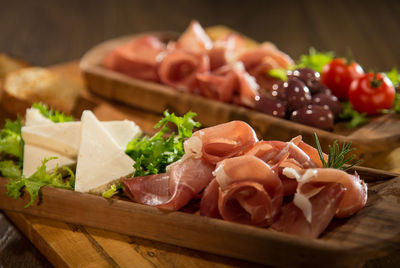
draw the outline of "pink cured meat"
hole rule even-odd
[[[340,183],[346,190],[342,199],[336,212],[336,217],[342,218],[350,216],[362,209],[365,205],[367,201],[367,185],[361,180],[357,174],[353,175],[347,173],[341,170],[330,168],[318,168],[306,170],[298,182],[298,186],[297,193],[305,196],[320,187],[332,182]]]
[[[176,49],[171,51],[167,53],[161,62],[158,69],[158,74],[162,82],[166,84],[176,88],[185,90],[194,91],[198,87],[197,78],[196,79],[197,74],[207,72],[209,69],[209,60],[207,54],[198,54],[186,51],[181,49],[181,50]]]
[[[208,98],[219,100],[225,102],[231,102],[232,100],[235,89],[238,87],[238,82],[237,77],[234,72],[228,69],[224,68],[221,71],[213,73],[203,73],[197,74],[197,78],[200,91],[202,95]]]
[[[273,44],[268,42],[264,42],[259,46],[253,49],[243,52],[238,58],[239,61],[242,61],[246,69],[247,70],[251,70],[256,67],[263,64],[270,68],[286,68],[289,66],[294,64],[293,60],[286,54],[276,48]]]
[[[214,170],[214,166],[206,163],[200,159],[187,158],[170,165],[168,174],[160,174],[121,180],[124,186],[125,191],[130,199],[136,202],[153,206],[169,210],[179,210],[191,200],[209,184],[213,178],[212,171]]]
[[[184,146],[186,155],[193,155],[198,158],[202,157],[205,161],[214,165],[224,159],[238,155],[241,152],[247,147],[252,145],[258,141],[257,137],[253,129],[246,123],[242,121],[233,121],[207,128],[195,132],[192,137],[185,141]]]
[[[120,72],[132,77],[141,79],[158,81],[157,68],[157,56],[166,49],[166,46],[155,36],[146,35],[135,39],[115,49],[108,54],[103,61],[103,65],[107,68]]]
[[[213,43],[213,47],[207,52],[210,59],[210,70],[213,71],[223,66],[231,63],[235,61],[240,52],[246,49],[244,39],[240,36],[236,34],[229,34],[224,39],[218,40]]]
[[[259,86],[254,79],[245,70],[241,62],[237,62],[233,64],[223,66],[211,73],[210,72],[196,75],[197,77],[201,94],[208,97],[226,102],[231,102],[250,107],[254,106],[255,99],[259,94]]]
[[[281,181],[272,169],[264,162],[258,158],[250,155],[246,155],[223,160],[219,163],[214,173],[219,186],[218,210],[223,219],[247,224],[262,226],[268,226],[274,221],[282,205],[283,189]]]
[[[212,48],[212,42],[198,21],[192,21],[189,26],[176,42],[176,48],[181,49],[195,53],[202,53]]]
[[[238,104],[250,107],[254,107],[256,97],[259,96],[259,90],[260,88],[258,84],[254,78],[246,71],[242,62],[235,62],[232,66],[233,71],[236,75],[238,79],[239,83],[238,91],[239,95],[238,101],[236,101]]]
[[[308,238],[317,238],[324,231],[331,221],[345,193],[345,189],[340,183],[331,183],[326,185],[326,187],[310,199],[312,206],[312,217],[311,224],[307,221],[302,211],[291,202],[283,206],[281,212],[280,216],[277,221],[273,223],[271,227],[276,230]]]

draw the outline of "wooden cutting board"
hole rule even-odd
[[[7,215],[44,255],[54,265],[58,267],[241,267],[256,266],[256,265],[232,259],[182,248],[135,237],[117,234],[112,232],[36,217],[13,212],[6,212]],[[128,114],[130,119],[135,120],[146,132],[151,132],[153,124],[158,121],[159,116],[122,106],[117,108],[124,113],[119,114],[108,104],[97,105],[99,100],[92,96],[86,96],[78,102],[77,112],[83,106],[94,108],[94,112],[103,120],[116,119],[124,114]],[[53,67],[52,70],[66,77],[82,83],[76,61]],[[390,267],[400,264],[400,251],[388,257],[367,263],[367,267]],[[384,166],[389,170],[400,166],[400,151],[395,149],[388,154],[389,164],[383,159],[376,159],[377,168]]]

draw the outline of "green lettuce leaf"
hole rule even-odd
[[[23,147],[24,145],[21,134],[22,123],[20,118],[13,122],[7,119],[4,128],[0,132],[0,152],[2,155],[11,156],[15,157],[18,161],[22,162],[23,158]]]
[[[70,169],[66,167],[62,167],[69,175],[67,179],[63,179],[63,172],[57,166],[53,172],[49,173],[46,172],[46,163],[51,160],[55,159],[55,157],[51,158],[47,158],[42,161],[42,165],[38,167],[36,172],[27,178],[22,175],[16,178],[11,178],[8,184],[6,185],[7,189],[7,195],[17,199],[22,195],[22,190],[25,189],[30,195],[30,201],[25,207],[25,208],[33,205],[35,201],[38,197],[40,189],[45,186],[50,186],[65,189],[73,190],[75,181],[74,173]]]
[[[333,60],[334,56],[334,52],[318,52],[315,48],[311,47],[309,50],[309,55],[305,54],[301,55],[297,65],[296,64],[295,68],[310,68],[316,71],[321,73],[324,66]]]
[[[41,114],[45,117],[56,123],[58,123],[74,121],[74,119],[72,116],[68,116],[63,113],[56,110],[54,110],[50,108],[46,105],[42,103],[34,103],[32,106],[32,108],[34,108],[40,111]]]
[[[353,108],[350,102],[342,102],[342,112],[343,113],[339,114],[339,118],[346,120],[349,120],[349,124],[348,122],[346,126],[348,128],[354,128],[364,124],[368,122],[369,120],[367,117],[366,113],[360,113]]]
[[[154,128],[161,128],[156,134],[151,137],[145,136],[134,139],[127,145],[126,152],[135,162],[134,166],[135,170],[134,176],[143,176],[151,174],[156,174],[165,172],[168,165],[180,159],[184,154],[183,142],[187,138],[191,137],[194,127],[200,127],[200,124],[192,119],[197,115],[193,112],[189,112],[182,117],[176,116],[173,112],[171,115],[168,111],[164,111],[164,116],[155,126]],[[178,133],[176,136],[167,125],[171,123],[177,127]]]

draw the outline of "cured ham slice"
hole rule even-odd
[[[345,189],[340,183],[330,183],[316,195],[310,199],[311,204],[313,208],[312,213],[312,218],[311,223],[306,219],[302,211],[292,202],[289,203],[283,206],[281,212],[279,219],[270,226],[276,230],[308,238],[317,238],[327,227],[334,216],[337,209],[345,193]]]
[[[220,40],[215,41],[212,48],[207,52],[210,59],[210,70],[213,71],[223,66],[231,63],[235,61],[238,56],[240,52],[244,51],[246,49],[244,39],[240,36],[236,34],[230,34],[224,38]]]
[[[276,46],[269,42],[265,42],[256,48],[247,51],[243,53],[239,56],[238,60],[243,62],[244,66],[245,66],[246,70],[250,70],[259,66],[260,65],[266,65],[269,69],[276,68],[285,68],[285,69],[289,66],[294,64],[293,60],[286,54],[276,48]]]
[[[158,74],[162,82],[173,87],[184,90],[194,91],[198,87],[196,75],[200,73],[203,73],[209,70],[209,60],[207,54],[198,54],[190,52],[183,50],[174,50],[167,53],[164,57],[159,66],[158,70]]]
[[[204,191],[200,204],[200,215],[215,218],[221,218],[218,207],[219,189],[219,185],[217,180],[215,179],[214,178]]]
[[[231,102],[233,98],[234,91],[238,88],[238,82],[237,77],[233,71],[229,68],[223,68],[217,72],[213,73],[205,73],[197,74],[197,78],[199,86],[200,91],[202,95],[208,98],[219,100],[225,102]]]
[[[240,62],[236,62],[231,66],[233,66],[233,70],[237,76],[239,83],[238,94],[239,92],[238,104],[243,105],[250,107],[254,107],[256,97],[259,96],[259,88],[260,88],[255,79],[248,73],[246,71],[243,64]]]
[[[273,222],[282,205],[283,189],[280,179],[265,162],[254,156],[246,155],[223,160],[219,163],[214,173],[219,186],[218,208],[223,219],[247,224],[261,226],[268,226]]]
[[[294,198],[298,197],[298,202],[295,202],[296,206],[300,207],[305,215],[310,215],[312,208],[308,203],[309,197],[316,193],[327,184],[333,182],[340,183],[346,190],[336,212],[336,217],[342,218],[350,216],[357,212],[364,207],[367,201],[367,185],[361,180],[357,174],[351,175],[341,170],[328,168],[318,168],[314,169],[309,169],[304,172],[304,174],[297,179],[298,184],[297,192]]]
[[[234,102],[240,105],[251,107],[255,106],[255,100],[259,93],[259,86],[256,82],[253,77],[246,72],[241,62],[237,62],[230,65],[226,65],[212,73],[197,74],[197,78],[199,83],[201,93],[205,96],[227,102]]]
[[[196,53],[201,53],[212,48],[212,41],[201,26],[198,21],[192,21],[189,26],[176,42],[176,48]]]
[[[119,47],[109,53],[104,59],[103,64],[105,67],[125,74],[132,77],[141,79],[158,81],[157,68],[157,56],[165,50],[166,46],[156,36],[145,35]]]
[[[168,173],[134,178],[130,179],[121,179],[125,191],[130,199],[136,202],[153,206],[169,210],[178,210],[187,204],[191,200],[209,184],[213,178],[212,171],[214,170],[214,166],[206,163],[200,159],[187,158],[171,165],[168,170]]]
[[[227,158],[232,157],[237,155],[247,147],[252,145],[258,141],[257,137],[253,129],[246,123],[242,121],[232,121],[230,122],[207,128],[197,131],[184,143],[185,155],[197,158],[203,158],[207,163],[215,164]]]

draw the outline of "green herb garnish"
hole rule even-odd
[[[279,79],[286,82],[288,80],[287,71],[288,70],[281,68],[277,68],[279,69],[274,69],[268,70],[267,74],[272,77],[275,78]]]
[[[105,198],[110,198],[119,192],[119,190],[120,190],[124,189],[122,188],[122,184],[120,183],[116,184],[112,184],[109,189],[103,192],[102,197]]]
[[[396,88],[400,87],[400,73],[398,72],[396,68],[394,68],[389,72],[385,73],[386,75],[391,81],[394,87]]]
[[[34,203],[37,198],[39,194],[40,189],[45,186],[50,186],[64,189],[73,190],[74,188],[75,179],[74,174],[71,169],[66,167],[62,167],[69,175],[66,181],[63,177],[63,173],[57,166],[53,172],[49,173],[46,172],[46,163],[51,160],[57,157],[53,157],[51,158],[47,158],[42,161],[42,165],[38,167],[36,172],[29,177],[26,177],[22,175],[16,178],[11,178],[8,184],[6,185],[7,189],[7,195],[15,198],[15,199],[19,198],[22,194],[22,190],[25,188],[30,195],[30,202],[24,208],[28,207]]]
[[[364,124],[368,122],[370,120],[366,117],[366,113],[360,113],[353,108],[350,102],[342,102],[342,107],[343,109],[341,114],[339,114],[339,118],[346,120],[349,120],[349,124],[348,122],[346,126],[348,128],[354,128]]]
[[[17,120],[13,122],[9,120],[6,120],[5,126],[0,132],[0,155],[8,157],[13,157],[18,163],[22,165],[23,153],[23,147],[24,145],[21,134],[22,123],[19,117]]]
[[[168,111],[164,111],[164,117],[153,127],[156,129],[161,128],[156,134],[151,137],[146,136],[134,139],[127,145],[126,152],[135,162],[134,166],[135,170],[134,176],[143,176],[151,174],[156,174],[165,172],[168,165],[180,159],[184,154],[183,142],[187,138],[191,137],[192,133],[194,127],[200,127],[200,124],[192,119],[197,115],[193,112],[189,112],[182,117],[178,117],[174,113],[170,114]],[[176,125],[178,132],[177,137],[173,131],[172,133],[168,125],[170,122]]]
[[[359,160],[353,164],[349,165],[347,163],[353,160],[355,156],[352,155],[346,159],[346,155],[355,150],[354,148],[351,148],[351,142],[343,142],[341,149],[336,139],[331,146],[329,145],[328,161],[326,162],[324,157],[320,143],[318,137],[316,133],[314,133],[315,142],[316,144],[319,156],[324,168],[333,168],[343,170],[347,170],[363,161]]]
[[[41,114],[45,117],[51,120],[52,122],[59,123],[74,121],[74,119],[72,116],[68,116],[63,113],[56,110],[54,110],[50,108],[46,105],[42,103],[34,103],[32,106],[32,108],[34,108],[40,111]]]
[[[334,53],[332,52],[318,52],[315,48],[311,47],[309,50],[309,55],[305,54],[301,55],[299,60],[298,63],[295,68],[310,68],[318,72],[322,72],[323,67],[327,64],[332,61],[334,57]]]

